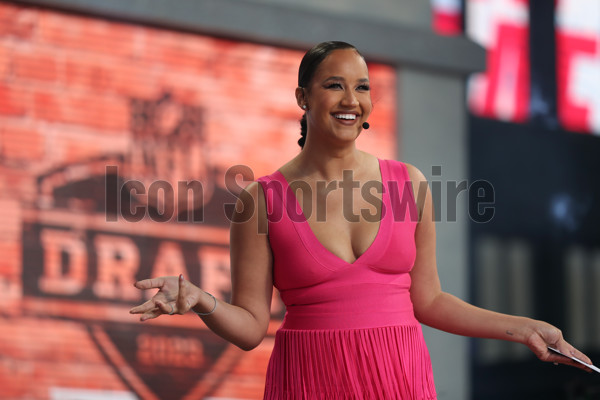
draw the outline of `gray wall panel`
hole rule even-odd
[[[438,271],[443,290],[468,301],[468,260],[467,256],[468,240],[468,221],[467,196],[464,192],[458,196],[456,204],[456,217],[454,222],[448,220],[449,210],[445,190],[447,181],[466,181],[468,177],[468,157],[465,102],[465,86],[462,81],[446,75],[402,67],[399,72],[400,82],[399,92],[402,105],[402,114],[399,118],[402,139],[399,143],[399,158],[416,166],[424,173],[431,185],[433,181],[441,182],[441,214],[436,220]],[[467,339],[425,327],[424,334],[431,354],[439,400],[463,400],[469,398],[469,367]],[[432,176],[432,166],[441,166],[441,176]]]

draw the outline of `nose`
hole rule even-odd
[[[341,103],[343,106],[352,107],[356,106],[360,103],[359,102],[353,90],[346,90],[342,99]]]

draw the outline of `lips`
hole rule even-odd
[[[359,116],[360,115],[358,115],[354,113],[343,112],[340,112],[336,113],[332,113],[332,116],[339,122],[345,125],[353,125],[357,120]]]

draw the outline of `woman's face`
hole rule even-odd
[[[311,135],[338,141],[355,140],[362,129],[362,123],[366,121],[370,114],[372,109],[367,65],[362,57],[353,49],[345,49],[332,51],[321,63],[317,68],[308,88],[300,91],[298,100],[299,106],[306,105],[308,129]]]

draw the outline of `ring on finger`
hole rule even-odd
[[[169,315],[173,315],[175,310],[174,311],[174,307],[173,304],[170,304],[171,308],[171,311],[167,314]]]

